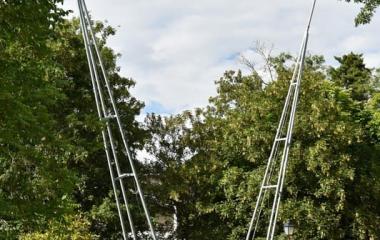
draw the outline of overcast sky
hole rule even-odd
[[[195,0],[191,1],[179,0],[87,0],[87,5],[95,20],[107,20],[113,26],[117,27],[117,34],[109,40],[109,45],[122,55],[118,63],[121,67],[122,75],[131,77],[138,83],[132,91],[135,96],[146,103],[145,112],[154,112],[164,114],[176,113],[182,110],[206,105],[209,97],[216,94],[214,82],[227,70],[243,68],[238,59],[241,53],[247,54],[256,41],[275,45],[275,52],[289,52],[295,54],[298,50],[305,26],[312,0]],[[319,0],[312,25],[309,48],[310,53],[324,55],[329,64],[336,64],[332,58],[352,51],[364,53],[367,64],[372,67],[380,67],[380,13],[375,17],[370,25],[355,28],[353,21],[360,5],[348,4],[343,1],[331,0]],[[73,15],[77,15],[76,0],[65,0],[64,8],[75,10]]]

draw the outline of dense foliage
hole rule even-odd
[[[0,228],[2,236],[11,238],[20,231],[38,229],[48,219],[55,218],[71,210],[72,203],[69,196],[75,184],[75,175],[67,169],[67,162],[70,154],[68,142],[61,138],[57,129],[57,123],[51,113],[57,103],[65,98],[61,91],[64,84],[62,77],[63,73],[52,59],[47,40],[55,37],[55,28],[64,12],[55,7],[58,1],[28,1],[27,6],[31,11],[25,11],[24,1],[1,1],[0,14],[1,18],[0,43],[0,79],[1,83],[0,94],[0,164],[1,168],[0,183]]]
[[[97,117],[82,38],[77,19],[68,20],[64,18],[67,13],[58,7],[62,0],[0,0],[0,239],[121,239],[120,226],[115,206],[100,133],[102,126]],[[101,51],[114,91],[119,109],[133,155],[145,146],[147,162],[136,162],[155,227],[161,238],[172,239],[243,239],[252,213],[261,179],[292,72],[294,59],[287,53],[268,59],[275,79],[267,83],[257,72],[244,76],[240,71],[227,71],[216,83],[217,95],[212,97],[206,107],[167,117],[152,114],[147,116],[142,126],[134,119],[145,105],[130,94],[129,90],[135,83],[132,79],[121,77],[116,62],[118,55],[106,46],[107,38],[115,33],[114,29],[100,22],[93,22]],[[321,56],[309,56],[306,63],[286,183],[277,232],[278,239],[282,239],[281,222],[289,218],[296,224],[297,230],[294,239],[375,239],[379,237],[380,215],[380,70],[366,68],[362,55],[350,53],[336,58],[338,67],[327,66]],[[142,233],[146,227],[141,214],[141,207],[136,202],[132,193],[134,187],[130,183],[128,192],[138,232]],[[357,23],[368,23],[379,1],[358,1],[365,5]],[[262,225],[258,232],[262,235],[264,230]]]
[[[0,16],[1,21],[0,34],[0,77],[1,81],[0,92],[0,166],[0,238],[15,239],[19,234],[36,232],[36,236],[27,235],[25,239],[40,239],[43,235],[47,240],[58,231],[70,230],[72,234],[83,235],[83,231],[89,231],[103,239],[118,239],[120,235],[118,219],[110,189],[110,182],[100,134],[101,125],[98,120],[93,99],[86,58],[78,20],[64,20],[66,13],[56,6],[63,1],[46,0],[42,1],[1,1]],[[139,114],[143,104],[130,95],[128,89],[134,85],[133,80],[121,77],[116,62],[118,55],[104,45],[108,36],[114,34],[114,29],[101,23],[94,23],[103,57],[112,83],[118,87],[114,89],[123,123],[128,126],[128,136],[132,150],[139,147],[145,134],[134,118]],[[74,219],[72,224],[68,219]]]
[[[283,55],[273,59],[278,78],[264,87],[259,75],[243,76],[240,72],[228,71],[217,83],[218,95],[210,99],[210,105],[193,113],[188,112],[164,119],[154,115],[148,117],[147,122],[153,137],[147,148],[157,161],[152,163],[153,172],[159,172],[161,179],[155,189],[159,189],[159,197],[168,210],[177,215],[178,227],[173,235],[180,239],[243,239],[252,213],[259,186],[284,100],[292,70],[289,66],[289,56]],[[380,212],[379,163],[380,149],[378,134],[378,116],[374,113],[379,110],[379,93],[378,78],[370,69],[366,68],[361,55],[351,53],[337,59],[340,64],[338,68],[326,68],[321,57],[310,57],[307,61],[302,87],[300,100],[283,201],[279,221],[292,220],[297,226],[296,239],[368,239],[379,236]],[[279,225],[278,234],[282,233]]]
[[[102,125],[98,120],[88,68],[82,37],[79,31],[79,19],[74,19],[63,24],[58,31],[59,38],[51,44],[56,61],[64,71],[66,84],[62,91],[67,98],[59,103],[54,113],[59,122],[61,134],[71,142],[76,148],[75,156],[68,161],[68,168],[76,173],[79,178],[74,195],[74,199],[80,206],[81,211],[88,213],[92,223],[91,228],[102,239],[120,239],[119,222],[115,209],[109,174],[100,131]],[[116,65],[117,56],[112,49],[105,47],[107,37],[115,33],[114,29],[97,21],[93,26],[99,37],[99,43],[104,63],[109,75],[110,82],[115,86],[114,92],[122,122],[129,129],[126,133],[132,150],[141,147],[145,132],[140,128],[135,120],[135,116],[140,114],[142,103],[129,94],[129,88],[134,86],[134,80],[122,77],[118,73],[119,69]],[[124,159],[125,155],[120,151],[119,159]]]
[[[356,18],[355,21],[356,25],[365,24],[369,23],[371,20],[378,6],[380,6],[380,0],[345,0],[348,2],[352,2],[359,3],[363,5],[360,12]]]

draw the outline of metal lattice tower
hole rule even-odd
[[[310,26],[316,4],[316,0],[314,0],[304,36],[296,63],[294,71],[289,87],[287,95],[281,116],[266,168],[257,199],[254,211],[246,238],[246,240],[254,239],[256,236],[258,227],[260,223],[268,223],[266,237],[267,240],[273,240],[276,228],[276,225],[281,198],[288,161],[288,157],[292,139],[292,135],[300,88],[308,42]],[[261,219],[261,215],[267,202],[269,203],[269,207],[271,207],[269,215],[269,222],[265,219]]]
[[[156,240],[155,234],[148,210],[145,202],[144,197],[134,165],[127,141],[113,95],[112,87],[108,79],[107,72],[104,66],[92,27],[90,17],[84,0],[78,0],[81,27],[86,51],[95,101],[99,118],[105,125],[102,131],[102,136],[114,194],[124,240],[131,238],[136,240],[137,236],[133,222],[131,210],[127,198],[126,183],[124,182],[127,178],[132,179],[136,188],[137,199],[141,203],[146,220],[148,225],[151,238]],[[125,153],[129,167],[129,173],[125,173],[121,169],[117,154],[115,137],[121,138],[123,151]],[[129,228],[126,226],[126,222],[122,210],[122,202],[126,210]]]

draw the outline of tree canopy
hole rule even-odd
[[[345,1],[350,2],[359,3],[363,5],[360,12],[356,18],[355,21],[356,25],[364,24],[368,24],[371,20],[373,16],[376,11],[377,7],[380,6],[380,0],[347,0]]]
[[[64,19],[66,12],[57,7],[61,1],[45,0],[47,1],[0,1],[0,16],[1,21],[0,34],[0,105],[0,165],[0,238],[13,239],[25,233],[28,239],[33,237],[30,233],[36,232],[36,238],[42,238],[46,229],[52,233],[46,235],[46,240],[55,232],[71,228],[75,230],[68,219],[73,219],[80,229],[80,235],[85,230],[104,239],[116,239],[120,236],[118,219],[112,199],[109,195],[111,185],[100,136],[101,125],[98,120],[92,94],[92,89],[87,68],[87,61],[77,18],[70,20]],[[145,133],[134,119],[139,113],[144,104],[130,95],[129,88],[134,86],[134,81],[120,76],[116,61],[118,55],[105,45],[108,36],[114,34],[114,29],[97,21],[94,25],[97,33],[104,61],[113,84],[116,98],[124,101],[118,101],[119,108],[123,123],[128,126],[128,135],[132,150],[141,146]]]
[[[97,117],[85,52],[78,19],[65,19],[67,13],[58,7],[62,0],[2,0],[0,6],[0,239],[121,239],[120,226],[114,201],[100,131],[104,127]],[[228,70],[215,83],[217,91],[206,106],[169,116],[149,114],[141,124],[135,120],[145,104],[131,95],[130,90],[135,84],[134,80],[121,76],[116,62],[119,55],[106,45],[108,37],[116,31],[105,23],[94,21],[93,25],[114,92],[133,156],[143,148],[146,152],[146,161],[136,161],[148,205],[160,239],[241,239],[245,236],[255,203],[261,180],[294,66],[294,58],[288,53],[266,58],[272,77],[269,81],[257,71],[245,75],[239,70]],[[279,221],[292,220],[297,229],[293,239],[376,239],[380,234],[380,86],[380,70],[366,67],[362,54],[349,53],[336,57],[336,67],[325,64],[323,56],[307,56],[287,175]],[[142,237],[146,228],[139,204],[134,199],[134,185],[128,184],[128,193],[137,230]],[[353,1],[365,4],[357,23],[368,23],[379,1]],[[280,223],[276,233],[278,239],[284,239]],[[264,225],[260,225],[259,236],[264,234]]]
[[[148,117],[147,122],[153,135],[152,141],[147,148],[157,161],[153,161],[152,166],[161,178],[160,185],[155,186],[163,203],[172,205],[172,209],[167,208],[177,215],[178,227],[174,235],[180,239],[216,239],[244,239],[255,202],[264,169],[292,72],[289,56],[282,55],[272,60],[276,70],[277,79],[264,87],[260,75],[243,76],[241,72],[229,71],[217,82],[218,94],[210,99],[210,104],[205,108],[171,117],[165,119],[154,115]],[[379,140],[373,128],[373,121],[377,121],[372,108],[379,95],[376,78],[371,70],[365,67],[361,55],[351,53],[337,59],[341,65],[335,68],[324,66],[322,57],[312,56],[308,58],[303,81],[299,106],[284,195],[279,222],[290,219],[297,224],[296,239],[368,239],[379,235],[379,198],[380,194],[378,174],[380,169],[379,160]],[[281,235],[281,227],[277,232]]]

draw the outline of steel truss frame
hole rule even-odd
[[[271,202],[271,207],[269,220],[266,237],[267,240],[273,240],[276,228],[276,225],[285,178],[288,161],[289,151],[291,146],[294,121],[296,113],[299,94],[308,42],[309,36],[309,31],[316,4],[316,0],[313,0],[313,3],[310,15],[308,19],[306,30],[304,35],[292,78],[290,82],[288,91],[275,137],[267,164],[255,206],[254,212],[250,222],[248,232],[246,236],[246,240],[254,239],[255,238],[260,221],[260,217],[266,201]],[[274,191],[274,195],[272,199],[269,191]],[[267,222],[264,218],[261,222]]]
[[[127,197],[125,179],[129,178],[133,179],[137,192],[139,200],[143,208],[146,221],[149,227],[150,236],[153,240],[157,239],[153,227],[148,209],[146,205],[143,192],[141,188],[132,157],[121,121],[113,94],[112,87],[108,79],[107,72],[103,63],[89,14],[84,0],[77,0],[78,4],[81,28],[83,36],[90,73],[94,96],[99,119],[106,124],[102,131],[102,136],[110,175],[115,199],[123,236],[124,240],[131,238],[135,240],[137,239],[136,231],[134,226],[131,212]],[[124,173],[121,169],[117,153],[114,133],[121,138],[123,147],[129,166],[130,173]],[[129,227],[129,232],[128,232],[122,209],[122,204],[120,200],[121,197],[126,210]]]

